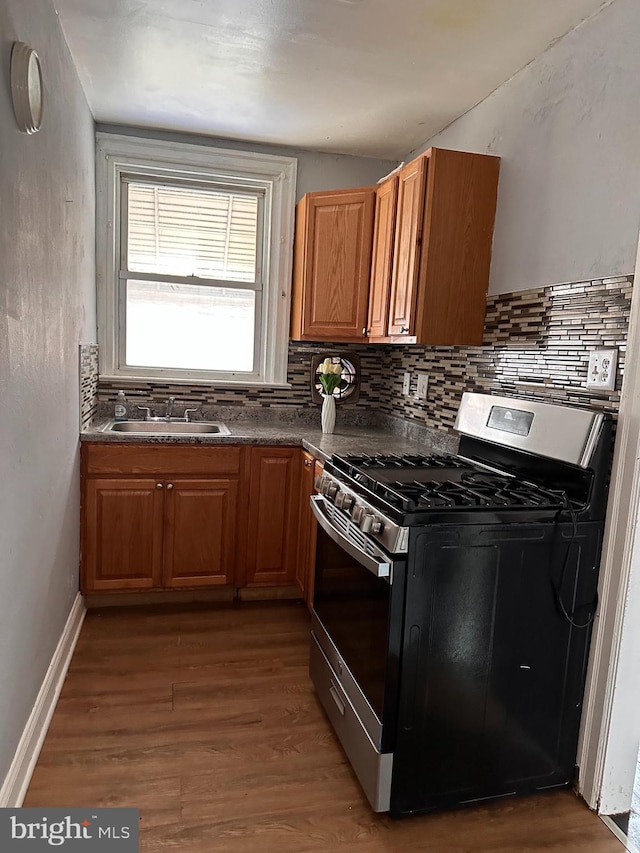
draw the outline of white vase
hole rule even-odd
[[[334,432],[336,416],[336,405],[334,395],[323,395],[323,400],[321,412],[321,417],[322,433],[331,434]]]

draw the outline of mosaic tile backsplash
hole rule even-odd
[[[176,396],[176,406],[199,406],[210,412],[237,412],[237,416],[256,417],[258,408],[290,419],[314,417],[319,407],[310,400],[310,367],[313,354],[357,353],[361,361],[360,396],[356,403],[338,407],[338,423],[374,423],[383,417],[407,425],[423,425],[447,430],[453,426],[462,391],[481,391],[565,404],[594,407],[616,413],[623,374],[632,287],[631,275],[605,279],[550,286],[489,297],[483,346],[471,347],[364,346],[360,345],[291,343],[289,347],[288,389],[217,389],[210,386],[100,380],[98,387],[99,413],[111,416],[117,390],[123,387],[132,406],[143,405],[162,411],[168,396]],[[619,349],[618,379],[615,393],[595,393],[585,388],[589,350],[611,346]],[[415,400],[418,371],[429,376],[428,400]],[[411,396],[405,397],[402,392],[403,372],[412,373]]]
[[[379,401],[381,410],[404,418],[415,419],[433,428],[452,428],[463,391],[478,391],[556,403],[591,407],[617,413],[623,376],[633,277],[627,276],[585,282],[558,285],[488,297],[484,344],[478,347],[406,347],[387,350],[388,368],[391,379]],[[619,348],[618,374],[615,393],[594,392],[585,388],[590,349]],[[415,395],[418,371],[429,376],[428,397],[425,401],[402,395],[402,378],[405,371],[412,373],[411,395]]]
[[[81,344],[79,348],[80,394],[80,429],[88,428],[97,413],[98,403],[98,385],[99,377],[98,344]]]
[[[198,406],[206,409],[235,407],[280,409],[286,417],[307,410],[316,414],[320,407],[311,401],[311,360],[315,354],[332,355],[343,353],[359,356],[361,371],[359,401],[344,406],[340,405],[339,422],[347,413],[351,423],[356,418],[362,419],[368,413],[378,397],[382,353],[379,348],[359,345],[298,343],[291,343],[289,347],[288,368],[288,378],[291,388],[216,388],[209,385],[190,385],[166,383],[134,383],[123,380],[108,381],[101,379],[99,387],[99,399],[101,412],[106,415],[113,406],[118,390],[123,388],[134,409],[138,404],[162,411],[168,396],[176,396],[176,412],[183,406]]]

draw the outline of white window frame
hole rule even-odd
[[[198,384],[287,387],[287,373],[297,160],[293,158],[98,132],[96,156],[97,298],[98,337],[102,378],[113,379]],[[230,372],[128,366],[124,363],[125,305],[120,273],[122,252],[122,214],[124,207],[121,189],[125,179],[159,181],[189,181],[204,186],[215,184],[260,192],[264,197],[263,244],[258,246],[258,266],[262,274],[262,312],[256,319],[256,348],[253,372]]]

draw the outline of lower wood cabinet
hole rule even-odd
[[[251,447],[250,452],[250,481],[248,543],[246,560],[244,571],[240,573],[241,585],[246,586],[295,585],[298,540],[301,452],[299,448],[276,447]]]
[[[83,545],[83,591],[147,590],[161,585],[162,576],[163,512],[163,493],[156,479],[132,478],[86,480],[83,526],[85,531]]]
[[[309,534],[308,497],[313,487],[313,457],[294,447],[184,446],[84,443],[82,447],[82,553],[81,586],[84,593],[210,588],[223,585],[231,587],[295,587],[297,579],[303,594],[307,590]]]
[[[310,497],[315,492],[314,484],[316,477],[322,473],[321,463],[317,462],[311,454],[303,452],[302,457],[302,468],[301,475],[298,554],[296,568],[296,581],[310,610],[312,606],[316,540],[316,522],[310,506]]]
[[[222,584],[232,585],[235,581],[237,552],[237,520],[240,509],[239,500],[239,484],[237,480],[189,479],[173,478],[165,487],[165,515],[163,558],[163,586],[172,588],[207,586]]]
[[[183,479],[175,477],[170,480],[140,478],[88,479],[86,489],[83,589],[100,592],[138,589],[195,587],[234,583],[237,551],[236,535],[239,506],[237,480]]]
[[[82,551],[81,584],[83,592],[92,593],[211,587],[235,584],[237,565],[242,553],[238,540],[239,523],[246,517],[241,496],[241,485],[244,469],[240,447],[182,446],[86,443],[82,445]]]

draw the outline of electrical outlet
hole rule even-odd
[[[417,385],[416,398],[419,399],[426,400],[427,396],[428,384],[428,375],[419,373],[417,376]]]
[[[403,395],[408,396],[410,395],[411,372],[405,372],[403,376]]]
[[[617,360],[618,349],[610,349],[608,350],[599,350],[590,352],[586,387],[592,389],[598,389],[604,391],[611,391],[615,390]]]

